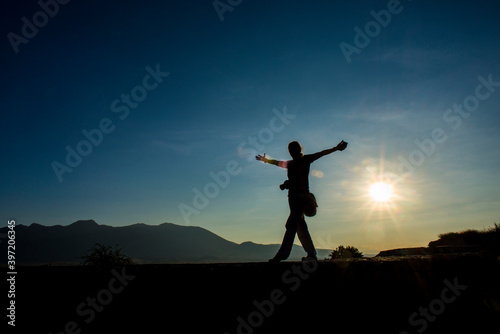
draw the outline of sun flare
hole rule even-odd
[[[391,185],[387,183],[383,182],[377,182],[370,187],[370,194],[373,199],[377,202],[386,202],[390,200],[393,194],[393,189]]]

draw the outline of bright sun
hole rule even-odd
[[[373,199],[378,202],[387,202],[392,197],[393,193],[393,189],[391,185],[387,183],[383,182],[377,182],[370,187],[370,194]]]

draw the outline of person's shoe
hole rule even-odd
[[[307,257],[303,257],[302,260],[304,262],[315,262],[317,261],[317,257],[314,255],[308,255]]]
[[[272,263],[278,263],[286,259],[278,255],[277,255],[273,258],[268,260],[270,261],[267,262]]]

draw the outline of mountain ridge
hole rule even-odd
[[[80,262],[79,258],[97,243],[113,246],[119,245],[125,255],[130,256],[137,263],[179,263],[186,262],[190,263],[213,262],[255,262],[266,261],[273,256],[279,248],[278,244],[265,245],[247,241],[240,244],[227,240],[208,230],[198,226],[182,226],[167,222],[156,225],[151,225],[140,223],[123,226],[111,226],[103,224],[99,224],[94,220],[79,220],[68,225],[57,225],[47,226],[36,223],[29,225],[16,225],[16,263],[21,264],[73,263]],[[301,246],[295,245],[289,260],[296,260],[306,255]],[[318,250],[318,257],[322,258],[328,256],[329,250]],[[0,228],[0,238],[6,238],[8,227]],[[1,242],[0,247],[6,248],[7,242]]]

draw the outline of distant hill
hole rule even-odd
[[[34,223],[29,226],[17,225],[15,229],[16,233],[16,263],[21,264],[66,263],[76,263],[81,261],[78,257],[83,255],[96,243],[113,246],[118,245],[122,248],[122,253],[133,258],[138,263],[212,262],[234,262],[265,261],[274,256],[280,246],[276,244],[265,245],[246,242],[239,244],[227,240],[201,227],[189,226],[183,226],[167,223],[156,225],[137,224],[120,227],[101,225],[92,220],[81,220],[67,226],[45,226]],[[0,228],[0,247],[5,255],[7,245],[6,241],[7,227]],[[300,246],[295,246],[289,260],[297,260],[306,254]],[[318,258],[326,257],[330,250],[318,250]],[[2,257],[2,263],[6,263],[6,257]]]
[[[458,232],[443,233],[439,235],[439,239],[429,243],[429,247],[446,246],[466,246],[473,245],[489,247],[494,247],[498,248],[500,244],[500,225],[494,222],[494,226],[480,231],[478,230],[470,229]]]
[[[420,255],[435,255],[440,254],[482,252],[487,252],[496,254],[500,254],[500,225],[494,223],[494,226],[481,231],[470,229],[458,232],[451,232],[439,234],[439,239],[434,241],[429,242],[428,247],[402,248],[381,251],[377,256],[397,256]]]

